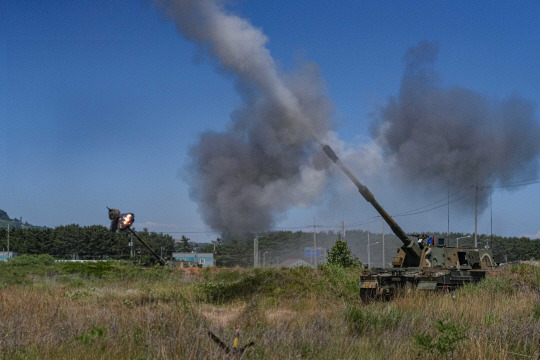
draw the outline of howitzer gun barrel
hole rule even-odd
[[[376,200],[374,196],[368,188],[360,182],[340,160],[329,145],[323,145],[323,150],[330,159],[339,166],[342,170],[356,186],[361,194],[376,210],[389,226],[393,232],[405,245],[409,245],[411,241],[406,234],[401,228],[379,203]]]

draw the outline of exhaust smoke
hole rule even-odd
[[[165,0],[159,2],[168,16],[173,20],[180,31],[188,40],[196,42],[205,51],[217,59],[219,68],[233,75],[237,82],[237,88],[245,103],[231,115],[230,130],[224,133],[208,132],[203,134],[191,150],[192,162],[188,167],[188,180],[192,197],[197,203],[206,223],[215,230],[227,233],[256,232],[271,229],[277,215],[294,205],[309,205],[315,200],[324,186],[326,177],[324,167],[328,165],[316,144],[316,139],[324,137],[330,129],[331,104],[325,95],[325,87],[314,64],[305,64],[297,73],[287,76],[279,72],[266,46],[267,37],[247,21],[227,13],[218,0]]]
[[[339,144],[331,130],[331,105],[315,64],[304,64],[293,75],[280,72],[266,47],[267,37],[246,20],[227,12],[220,0],[156,0],[184,37],[198,44],[201,50],[215,60],[217,68],[233,76],[243,104],[231,114],[228,132],[205,132],[190,150],[191,162],[185,170],[191,198],[196,201],[205,223],[215,230],[223,233],[236,234],[269,230],[280,215],[292,206],[310,206],[324,189],[329,164],[319,143]],[[491,185],[536,177],[538,170],[537,158],[540,151],[540,130],[534,104],[516,95],[503,100],[491,98],[460,86],[442,87],[434,67],[439,52],[436,44],[424,41],[408,50],[404,57],[404,71],[399,94],[373,113],[372,133],[374,141],[356,151],[348,149],[347,163],[368,164],[383,158],[385,165],[379,177],[389,175],[419,189],[446,194],[446,189]],[[489,191],[482,191],[480,201],[481,206],[489,195]],[[373,166],[367,166],[366,171],[373,172]]]

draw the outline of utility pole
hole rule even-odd
[[[9,260],[10,256],[10,237],[9,239],[10,226],[8,222],[7,233],[7,249],[8,255],[7,257]]]
[[[371,267],[370,254],[370,247],[369,249],[370,243],[370,239],[369,222],[368,225],[368,239],[367,243],[368,255],[368,265],[369,269]]]
[[[133,236],[130,232],[130,244],[129,242],[130,250],[130,258],[133,258],[134,256],[133,240]]]
[[[450,219],[449,211],[450,209],[450,185],[448,185],[448,189],[447,206],[447,218],[448,223],[447,232],[447,236],[448,242],[450,237],[449,237]]]
[[[490,191],[490,244],[493,244],[493,222],[492,205],[492,191]],[[489,248],[489,244],[486,244],[486,248]]]
[[[383,267],[387,266],[386,265],[385,260],[385,238],[384,234],[385,222],[384,218],[382,218],[382,259]]]
[[[476,249],[477,247],[477,224],[478,206],[478,184],[476,184],[475,193],[475,228],[474,243]]]
[[[254,241],[254,267],[258,267],[259,266],[258,255],[258,236],[255,236]]]
[[[345,223],[346,222],[342,221],[342,237],[346,244],[347,241],[346,240],[345,226]]]
[[[317,266],[317,251],[316,234],[316,229],[315,218],[314,216],[313,232],[314,250],[314,263],[315,269]]]

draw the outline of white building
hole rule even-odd
[[[16,252],[8,251],[0,251],[0,261],[7,261],[7,260],[16,256],[17,256],[17,254]]]
[[[172,258],[177,261],[182,261],[196,263],[203,267],[214,267],[214,253],[206,253],[184,252],[172,252]]]

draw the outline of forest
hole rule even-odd
[[[9,229],[9,250],[21,254],[37,255],[47,254],[59,259],[130,259],[148,263],[154,260],[150,255],[129,232],[112,233],[103,225],[82,226],[74,224],[53,228],[22,227]],[[270,266],[278,264],[288,259],[303,259],[312,263],[324,261],[325,255],[338,238],[344,237],[353,255],[359,258],[363,263],[367,263],[369,247],[372,266],[387,266],[401,243],[393,234],[384,234],[384,265],[383,261],[383,234],[361,230],[349,230],[345,234],[333,232],[309,232],[273,231],[258,235],[259,265]],[[245,236],[240,239],[227,234],[218,238],[210,244],[197,244],[192,242],[185,236],[175,240],[171,235],[152,232],[144,229],[135,233],[166,258],[170,257],[173,251],[215,252],[216,266],[229,267],[239,266],[243,267],[254,266],[254,235]],[[504,237],[481,234],[478,237],[478,247],[491,247],[497,262],[501,263],[522,260],[540,259],[540,241],[523,237]],[[474,235],[457,233],[444,234],[430,233],[435,238],[446,238],[447,245],[454,246],[459,237],[459,246],[474,246]],[[0,250],[8,250],[8,228],[0,228]],[[315,247],[319,250],[319,257],[315,260],[309,251]]]

